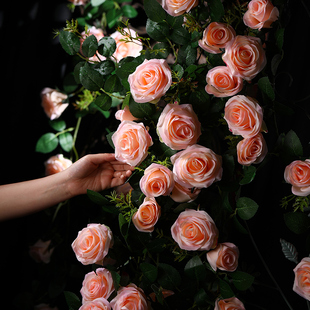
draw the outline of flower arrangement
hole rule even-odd
[[[83,309],[251,309],[258,305],[247,297],[254,287],[258,276],[243,260],[245,256],[244,238],[251,235],[248,222],[254,218],[261,207],[247,192],[247,186],[254,181],[272,156],[283,156],[287,166],[283,172],[285,182],[292,185],[292,195],[282,197],[282,207],[289,210],[284,217],[286,226],[294,232],[307,231],[309,220],[306,212],[309,201],[309,160],[304,158],[301,144],[294,130],[281,134],[275,144],[267,137],[274,128],[274,115],[287,109],[277,101],[274,84],[276,72],[283,56],[283,37],[285,22],[282,16],[286,9],[286,0],[219,1],[183,0],[143,0],[143,7],[146,17],[145,33],[140,35],[130,26],[130,19],[138,14],[134,7],[126,2],[93,0],[89,2],[72,2],[72,10],[80,9],[81,16],[67,22],[66,26],[56,33],[65,52],[72,56],[72,69],[61,90],[46,89],[42,91],[42,104],[56,133],[47,133],[38,139],[37,152],[52,153],[59,147],[74,161],[80,157],[75,145],[83,118],[97,114],[111,123],[104,134],[117,159],[135,167],[135,172],[122,187],[100,193],[88,191],[88,200],[101,208],[100,216],[76,233],[76,239],[72,240],[72,248],[77,260],[88,268],[81,286],[80,295],[66,291],[65,295],[69,307],[74,310]],[[306,300],[310,300],[308,284],[310,262],[308,258],[298,259],[296,248],[291,242],[281,239],[283,257],[295,263],[293,290]],[[61,115],[69,105],[75,106],[76,126],[68,128]],[[277,292],[291,310],[289,302],[276,284]]]

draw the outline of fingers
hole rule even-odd
[[[134,171],[135,167],[129,165],[119,161],[112,161],[114,162],[110,162],[115,170],[120,171],[124,170],[127,171],[127,170]]]
[[[118,178],[125,179],[131,176],[132,172],[131,170],[125,170],[123,171],[115,171],[113,175],[114,178]]]

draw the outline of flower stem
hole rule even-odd
[[[76,149],[75,145],[77,137],[78,131],[80,126],[81,120],[83,118],[79,117],[77,121],[77,122],[74,133],[73,138],[73,144],[72,148],[74,152],[76,161],[79,159],[79,156]]]

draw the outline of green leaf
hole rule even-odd
[[[49,123],[51,127],[55,130],[59,132],[64,130],[66,128],[66,124],[64,120],[60,119],[56,119],[54,120],[50,120]]]
[[[81,307],[82,304],[78,297],[73,293],[68,291],[64,291],[65,299],[67,304],[70,309],[77,310]]]
[[[100,74],[104,76],[106,75],[110,75],[115,69],[115,63],[113,61],[109,60],[105,60],[101,62],[99,63],[101,64],[96,64],[94,67],[94,69],[100,73]]]
[[[288,228],[293,232],[297,234],[302,234],[304,233],[309,229],[310,225],[310,218],[305,213],[301,212],[290,212],[285,214],[284,215],[284,221]]]
[[[303,147],[298,137],[294,131],[292,130],[291,130],[285,135],[283,143],[283,152],[285,152],[285,156],[289,156],[293,158],[299,157],[303,155]]]
[[[102,55],[106,57],[108,57],[112,56],[116,49],[116,44],[115,40],[111,37],[104,37],[100,39],[98,43],[98,52]]]
[[[244,291],[250,288],[253,283],[255,278],[251,275],[245,272],[240,271],[237,271],[230,273],[231,278],[234,285],[238,290]]]
[[[144,0],[143,4],[144,8],[146,14],[149,19],[155,22],[159,22],[163,21],[166,17],[166,12],[158,2],[153,0]]]
[[[242,185],[248,184],[253,181],[254,177],[255,179],[256,172],[256,168],[253,166],[243,166],[243,177],[240,181],[239,184]]]
[[[109,28],[113,28],[118,22],[121,19],[122,15],[122,11],[119,9],[110,9],[107,13],[106,15],[107,19],[107,23]]]
[[[195,302],[198,306],[203,307],[207,304],[211,302],[210,298],[207,294],[205,290],[202,288],[200,288],[198,292],[195,294],[194,299]]]
[[[105,0],[91,0],[91,5],[95,7],[98,6],[99,6],[103,3],[107,1]]]
[[[121,8],[122,11],[124,16],[130,18],[135,18],[138,14],[137,10],[133,7],[130,5],[123,5]]]
[[[185,28],[181,27],[179,28],[173,29],[172,33],[170,37],[172,41],[178,44],[183,45],[187,44],[189,43],[191,38],[190,34]]]
[[[158,274],[158,270],[157,267],[151,264],[146,262],[141,262],[139,266],[143,274],[150,282],[154,282],[156,279]]]
[[[137,118],[141,118],[147,117],[151,118],[152,115],[156,112],[156,108],[155,105],[147,102],[145,103],[139,103],[135,102],[133,98],[131,96],[131,100],[129,102],[129,108],[132,115]]]
[[[136,68],[138,64],[134,62],[127,62],[123,64],[122,64],[120,68],[116,70],[116,74],[119,78],[123,85],[127,90],[130,90],[130,87],[128,81],[128,76],[135,71]]]
[[[120,213],[119,216],[119,225],[121,233],[125,240],[128,238],[129,226],[128,222],[127,222],[122,213]]]
[[[267,98],[273,101],[274,99],[275,101],[275,93],[273,88],[270,82],[268,77],[267,76],[265,77],[261,77],[263,78],[259,79],[258,84],[259,89],[262,91],[264,98]]]
[[[284,39],[284,30],[286,29],[282,28],[280,28],[276,31],[275,36],[276,40],[276,44],[280,51],[281,49],[282,51]]]
[[[85,57],[93,57],[96,52],[98,48],[98,42],[95,36],[93,35],[91,35],[87,37],[86,38],[83,42],[82,47],[82,52]]]
[[[205,279],[206,275],[206,269],[198,255],[195,256],[189,260],[185,266],[184,271],[185,273],[188,277],[198,281],[202,281]]]
[[[104,90],[109,93],[117,92],[122,90],[122,85],[120,81],[120,80],[117,75],[112,75],[110,76],[109,76],[104,85]]]
[[[121,277],[119,274],[119,273],[113,270],[110,270],[112,276],[114,288],[117,292],[118,288],[119,290]]]
[[[80,73],[79,75],[81,83],[85,88],[90,90],[91,91],[98,91],[102,87],[104,82],[103,77],[102,75],[89,64],[85,63],[83,67],[80,68]]]
[[[80,84],[81,83],[80,78],[80,70],[85,64],[84,60],[83,62],[80,62],[75,65],[73,73],[74,74],[74,78],[77,84]]]
[[[197,49],[195,48],[193,48],[189,45],[183,45],[180,49],[178,55],[178,61],[187,65],[188,66],[194,64],[197,58]]]
[[[225,281],[221,279],[219,280],[219,284],[221,296],[223,299],[230,298],[234,296],[234,293],[232,289],[229,284]]]
[[[67,152],[70,152],[73,146],[73,137],[70,132],[65,132],[59,135],[59,143],[63,150]]]
[[[214,22],[218,22],[220,21],[222,17],[225,13],[224,7],[221,1],[222,0],[208,0],[208,5],[210,12],[211,21]]]
[[[258,207],[257,203],[253,200],[247,197],[241,197],[236,201],[237,212],[241,219],[246,220],[248,220],[253,217],[256,213],[258,209]]]
[[[146,23],[146,30],[149,36],[156,41],[165,41],[169,34],[169,27],[167,23],[163,22],[157,22],[153,21],[150,19],[148,19]]]
[[[44,153],[48,153],[51,152],[56,149],[56,148],[58,144],[58,140],[57,136],[53,133],[47,133],[43,135],[42,135],[37,142],[35,150],[36,150],[36,152]]]
[[[158,281],[159,284],[166,289],[170,289],[172,290],[178,286],[181,282],[181,277],[177,269],[170,265],[162,263],[159,263],[158,266],[159,270]]]
[[[74,74],[75,73],[71,72],[65,76],[64,79],[63,84],[63,88],[66,93],[73,93],[78,87],[78,85],[75,80]]]
[[[108,111],[111,108],[112,100],[110,96],[104,93],[103,93],[94,100],[93,104],[94,104],[98,107],[104,111]]]
[[[87,189],[87,195],[92,202],[101,206],[108,204],[109,204],[109,201],[103,196],[100,193]]]
[[[59,40],[62,47],[69,55],[75,55],[80,49],[80,40],[78,36],[71,32],[67,31],[61,30],[59,36]]]
[[[298,254],[296,249],[294,245],[290,243],[283,239],[280,239],[281,247],[282,247],[282,251],[285,257],[289,260],[297,264],[298,264]]]

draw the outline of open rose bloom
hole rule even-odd
[[[302,297],[310,301],[310,257],[304,257],[300,262],[294,269],[295,279],[294,278],[293,291],[294,291]]]
[[[78,232],[78,237],[72,242],[72,248],[76,256],[77,260],[81,262],[84,265],[95,264],[93,263],[101,264],[104,258],[108,253],[109,249],[113,243],[113,236],[112,232],[109,227],[101,224],[89,224],[84,228]]]
[[[245,310],[244,304],[237,298],[235,297],[230,297],[232,298],[222,299],[217,299],[216,301],[214,310]]]
[[[305,161],[299,160],[294,161],[287,166],[286,167],[284,173],[284,178],[286,182],[291,184],[292,186],[292,192],[294,195],[301,196],[306,196],[310,195],[310,159],[306,159]]]
[[[163,8],[169,15],[173,16],[177,16],[181,15],[186,12],[189,12],[190,10],[198,5],[198,0],[162,0],[162,6]]]
[[[45,163],[45,174],[46,176],[54,174],[62,171],[68,168],[68,167],[72,165],[72,161],[66,158],[61,154],[57,154],[59,155],[51,156]]]
[[[185,250],[192,251],[197,251],[209,250],[215,248],[217,244],[218,236],[218,230],[212,218],[204,211],[199,211],[188,209],[179,214],[177,219],[172,226],[171,229],[172,238],[176,241],[180,248]]]
[[[184,149],[190,145],[195,144],[198,140],[201,134],[201,125],[196,114],[193,109],[191,104],[167,104],[161,114],[158,120],[157,127],[157,132],[159,136],[161,141],[174,150],[179,150]]]
[[[62,102],[68,98],[68,96],[67,95],[57,91],[57,90],[49,88],[44,88],[41,92],[41,104],[47,116],[52,120],[59,118],[64,111],[68,106],[70,104],[66,103]]]
[[[104,298],[98,298],[91,301],[88,301],[82,304],[82,306],[78,309],[81,310],[111,310],[111,307],[109,302]]]
[[[128,80],[130,86],[130,90],[133,97],[136,102],[141,103],[149,102],[154,103],[158,102],[163,95],[167,92],[170,87],[172,83],[172,79],[171,70],[166,60],[162,59],[153,59],[149,60],[145,59],[143,63],[139,65],[133,73],[129,75]]]
[[[248,5],[248,9],[243,16],[243,20],[245,25],[253,29],[257,29],[261,30],[263,28],[271,28],[271,24],[278,19],[279,14],[279,10],[275,7],[273,5],[271,1],[269,0],[251,0]]]

